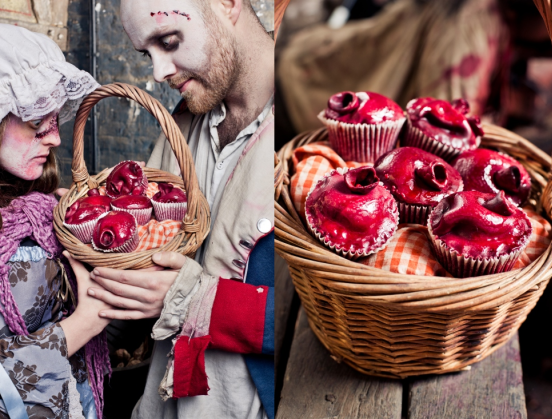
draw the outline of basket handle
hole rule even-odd
[[[160,102],[144,91],[134,86],[123,83],[115,83],[101,86],[85,98],[77,111],[73,135],[73,146],[72,177],[79,190],[86,183],[90,189],[99,187],[97,180],[89,175],[84,159],[84,129],[91,110],[100,100],[109,97],[122,97],[134,100],[141,105],[152,115],[157,119],[176,156],[180,168],[184,186],[188,200],[188,210],[182,227],[185,231],[190,233],[199,231],[199,226],[197,220],[190,220],[188,216],[196,213],[196,208],[198,204],[198,195],[202,193],[199,189],[195,168],[190,150],[182,133],[170,113],[162,106]]]

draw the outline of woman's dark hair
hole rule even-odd
[[[28,181],[17,177],[0,168],[0,208],[8,206],[13,199],[27,194],[34,191],[41,192],[47,194],[53,193],[58,188],[59,182],[59,172],[56,159],[52,148],[44,165],[43,172],[40,178],[32,181]],[[8,114],[0,123],[0,149],[5,131],[11,114]],[[0,229],[2,223],[0,218]]]

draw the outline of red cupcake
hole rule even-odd
[[[452,102],[426,97],[412,100],[407,105],[407,128],[404,138],[401,143],[404,146],[418,147],[441,157],[449,162],[462,152],[476,149],[479,145],[483,131],[480,124],[479,118],[466,116],[469,111],[469,104],[463,99],[459,99]]]
[[[428,222],[428,229],[436,255],[441,264],[455,277],[470,277],[497,273],[511,270],[517,260],[529,242],[532,231],[531,221],[526,214],[506,197],[503,190],[496,194],[488,194],[475,191],[465,191],[447,197],[440,202],[431,213]]]
[[[130,213],[122,211],[112,211],[102,216],[98,221],[94,229],[92,237],[92,245],[95,250],[110,253],[108,252],[128,253],[133,252],[137,247],[139,243],[138,229],[136,219]]]
[[[462,191],[463,183],[461,176],[452,166],[439,157],[421,149],[413,147],[403,147],[395,149],[378,159],[375,165],[377,175],[389,190],[398,203],[400,218],[400,223],[413,223],[426,225],[429,214],[434,207],[444,198],[454,193]]]
[[[159,192],[154,195],[151,201],[154,208],[156,219],[159,221],[170,219],[171,220],[183,220],[186,214],[187,208],[187,197],[185,192],[169,183],[159,183]]]
[[[140,165],[134,161],[122,161],[113,168],[106,180],[106,194],[110,197],[114,199],[124,195],[145,195],[148,184],[147,178],[144,173]]]
[[[369,255],[383,248],[396,231],[399,217],[396,202],[386,188],[380,183],[375,171],[372,167],[362,167],[357,169],[332,171],[329,175],[320,180],[307,196],[305,207],[306,220],[314,235],[325,245],[340,254],[350,259],[355,259]]]
[[[83,243],[90,243],[94,228],[99,217],[110,210],[110,206],[111,198],[94,194],[89,191],[88,196],[80,199],[75,202],[68,208],[64,221],[64,226]]]
[[[405,121],[404,113],[400,106],[390,99],[382,95],[371,92],[342,92],[334,95],[329,99],[327,109],[319,114],[319,119],[324,123],[328,130],[328,135],[332,148],[346,161],[368,162],[372,163],[380,156],[394,148],[400,131]]]
[[[502,189],[506,196],[515,204],[519,206],[523,204],[529,196],[531,188],[531,177],[523,166],[518,162],[512,158],[503,154],[487,149],[478,149],[462,153],[452,164],[462,177],[464,182],[464,190],[473,190],[486,193],[497,193]]]
[[[151,201],[147,196],[137,195],[125,195],[116,199],[111,202],[111,208],[115,211],[126,211],[134,216],[139,225],[145,225],[150,221],[153,208]]]

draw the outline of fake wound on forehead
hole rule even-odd
[[[187,18],[187,20],[190,20],[191,19],[190,15],[184,12],[182,12],[178,10],[173,10],[169,12],[164,11],[152,12],[150,14],[152,17],[158,15],[162,15],[169,16],[170,14],[173,15],[178,15],[183,16]]]

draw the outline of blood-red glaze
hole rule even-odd
[[[408,204],[430,206],[434,207],[446,196],[462,190],[463,184],[460,174],[449,164],[439,157],[421,149],[413,147],[401,147],[393,150],[379,158],[375,164],[377,175],[398,201]]]
[[[368,254],[382,247],[396,230],[398,222],[398,215],[397,204],[389,192],[381,184],[373,168],[362,167],[348,172],[346,177],[334,171],[328,176],[319,181],[306,199],[306,218],[313,231],[321,235],[321,239],[329,246],[360,255]]]
[[[448,101],[435,99],[430,97],[425,97],[412,100],[407,104],[406,113],[413,127],[417,128],[429,137],[446,145],[455,149],[464,150],[471,150],[478,146],[478,139],[483,133],[478,117],[468,117],[464,116],[469,112],[469,105],[465,100],[459,99],[450,103]]]
[[[112,200],[110,197],[106,196],[96,195],[98,196],[88,196],[81,199],[81,206],[87,205],[94,206],[100,206],[105,207],[109,212]]]
[[[512,158],[494,151],[486,149],[477,149],[472,151],[468,151],[460,154],[452,164],[463,178],[465,190],[474,190],[486,193],[496,193],[500,190],[503,190],[508,198],[517,205],[523,204],[528,198],[531,188],[531,177],[523,166]]]
[[[437,205],[430,215],[429,223],[435,237],[443,241],[447,247],[470,258],[483,259],[494,258],[510,254],[525,246],[531,235],[532,231],[531,223],[526,214],[509,200],[501,190],[498,194],[488,194],[475,191],[464,191],[447,197]]]
[[[137,228],[136,220],[130,213],[122,211],[111,211],[99,220],[94,230],[92,238],[94,246],[102,250],[106,250],[115,249],[123,245],[134,236]]]
[[[370,124],[377,124],[388,121],[396,121],[404,119],[404,112],[399,105],[390,99],[377,93],[369,92],[360,92],[356,93],[347,91],[334,94],[328,101],[328,106],[325,112],[325,117],[331,119],[346,123],[357,124],[363,123]]]
[[[95,196],[99,196],[101,195],[98,188],[93,188],[95,189],[90,189],[87,193],[88,196],[90,197]]]
[[[68,209],[66,213],[65,219],[65,223],[73,225],[76,224],[81,224],[96,219],[103,214],[109,211],[109,203],[107,207],[103,205],[91,205],[84,203],[83,205],[83,199],[81,199],[72,204]]]
[[[147,196],[127,195],[118,198],[112,201],[112,205],[114,208],[129,209],[144,209],[153,208],[150,200]]]
[[[138,163],[134,161],[123,161],[116,165],[106,180],[106,194],[112,198],[116,198],[125,195],[145,195],[148,183],[147,179],[142,169]]]
[[[187,197],[185,192],[171,184],[167,183],[158,183],[159,192],[154,195],[152,199],[157,202],[164,203],[180,203],[187,202]]]

